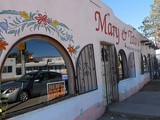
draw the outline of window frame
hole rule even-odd
[[[6,73],[12,73],[13,69],[12,71],[12,66],[4,66],[2,73],[8,74]]]

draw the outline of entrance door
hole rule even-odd
[[[102,43],[101,44],[101,58],[102,68],[102,72],[104,88],[105,88],[104,91],[104,97],[106,105],[108,106],[118,100],[117,83],[117,75],[118,71],[117,66],[117,55],[115,49],[113,45],[109,45]]]

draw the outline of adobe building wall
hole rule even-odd
[[[12,120],[45,120],[43,119],[52,120],[86,120],[90,119],[95,120],[101,116],[105,110],[103,94],[104,89],[103,84],[101,72],[102,68],[101,63],[101,53],[100,42],[104,42],[115,45],[117,53],[122,48],[125,52],[128,59],[128,57],[130,52],[134,51],[135,55],[136,71],[136,78],[128,78],[124,80],[118,82],[119,100],[121,101],[133,94],[141,88],[149,79],[149,73],[141,74],[141,65],[140,54],[148,55],[149,54],[154,54],[154,49],[148,47],[141,44],[141,40],[145,39],[142,35],[135,30],[131,25],[127,25],[117,18],[115,16],[112,9],[100,2],[100,0],[40,0],[36,1],[30,0],[24,1],[20,0],[8,1],[10,0],[0,1],[1,6],[0,11],[0,38],[2,43],[6,43],[3,46],[3,50],[1,50],[0,61],[0,67],[3,68],[3,63],[9,52],[21,39],[27,36],[36,34],[45,35],[55,39],[67,50],[72,60],[73,64],[76,70],[76,60],[82,48],[88,44],[93,44],[95,57],[98,88],[97,90],[84,94],[73,97],[45,107],[10,118]],[[76,53],[72,54],[66,49],[71,45],[78,48]],[[53,26],[56,28],[57,32],[50,28],[48,24],[49,22],[53,22]],[[31,19],[29,18],[33,17],[31,21],[26,22],[26,24],[23,24],[23,20]],[[41,18],[49,18],[45,20]],[[39,25],[43,22],[43,26]]]

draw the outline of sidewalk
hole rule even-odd
[[[128,98],[122,102],[118,102],[110,107],[109,110],[98,120],[160,120],[160,80],[153,80],[149,82],[140,90],[140,91]]]

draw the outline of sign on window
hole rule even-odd
[[[47,89],[48,101],[58,98],[63,97],[65,94],[65,82],[63,81],[59,81],[61,82],[57,82],[47,83]]]

